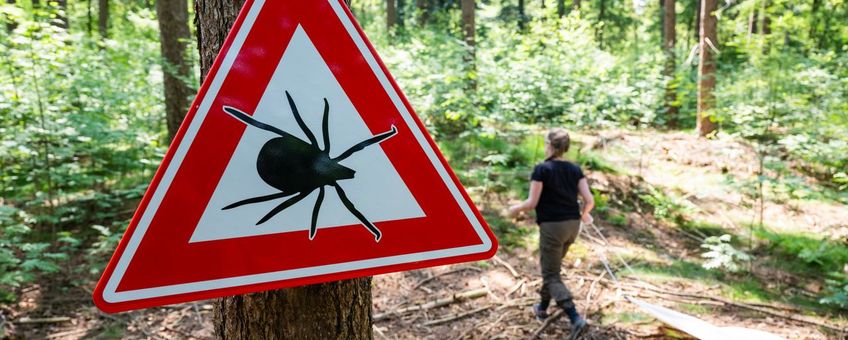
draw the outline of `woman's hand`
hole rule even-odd
[[[585,213],[581,216],[581,220],[584,224],[588,225],[593,224],[593,218],[590,213]]]
[[[513,218],[518,216],[518,215],[522,212],[520,203],[519,205],[514,205],[505,210],[505,216]]]

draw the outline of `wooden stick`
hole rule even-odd
[[[482,307],[466,312],[452,315],[444,318],[432,320],[428,321],[423,324],[426,326],[432,326],[441,324],[461,319],[474,314],[490,309],[492,305]]]
[[[22,324],[35,324],[56,323],[60,323],[72,321],[70,317],[59,317],[39,318],[35,318],[23,317],[23,318],[13,321],[13,323]]]
[[[519,273],[515,270],[513,266],[512,266],[507,262],[503,260],[496,255],[493,258],[494,261],[504,266],[511,273],[514,278],[518,278],[520,277]]]
[[[548,317],[539,328],[537,328],[535,332],[529,337],[530,340],[534,340],[538,338],[545,329],[556,320],[560,318],[564,313],[562,309],[559,309],[553,314]]]
[[[423,279],[416,284],[412,289],[413,290],[417,289],[427,283],[439,277],[468,270],[473,270],[479,272],[483,270],[473,267],[459,267],[461,268],[456,268],[452,270],[446,271]]]
[[[373,316],[373,321],[376,322],[417,311],[427,310],[440,307],[467,300],[479,298],[488,295],[488,290],[484,288],[478,289],[455,294],[449,297],[444,298],[429,302],[424,304],[407,307],[384,313],[380,313]]]

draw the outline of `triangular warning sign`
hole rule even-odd
[[[255,1],[247,2],[172,145],[95,290],[94,299],[100,309],[110,312],[405,270],[492,257],[498,243],[343,3],[338,0],[314,1]]]

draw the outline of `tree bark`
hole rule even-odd
[[[164,89],[166,113],[166,119],[169,141],[173,140],[186,113],[193,90],[185,80],[190,76],[191,66],[185,55],[190,34],[188,23],[188,3],[184,0],[156,0],[156,8],[160,31],[160,48],[163,59]]]
[[[405,16],[406,4],[405,0],[396,0],[397,2],[396,8],[397,16],[397,23],[399,27],[404,27],[405,25]]]
[[[461,12],[462,24],[464,35],[464,40],[466,44],[467,52],[464,57],[467,66],[470,73],[476,72],[476,43],[475,4],[475,0],[461,0]],[[476,82],[473,78],[469,80],[469,89],[473,90],[476,89]]]
[[[702,0],[697,0],[696,2],[695,15],[695,28],[693,32],[695,41],[700,41],[700,37],[701,31],[700,33],[701,21],[701,12]]]
[[[98,9],[99,13],[98,20],[98,24],[99,32],[102,38],[108,38],[109,34],[108,32],[109,18],[109,0],[98,0]]]
[[[525,28],[526,18],[525,4],[525,0],[518,0],[518,25],[519,29],[523,30]]]
[[[391,32],[393,28],[397,23],[397,10],[395,0],[386,0],[386,23],[387,31]]]
[[[560,18],[564,16],[565,14],[565,0],[557,0],[557,13]]]
[[[677,127],[677,120],[678,108],[676,104],[677,99],[676,92],[676,83],[675,79],[676,59],[675,51],[676,39],[676,0],[663,0],[663,48],[666,60],[665,61],[664,74],[667,79],[665,98],[666,114],[666,119],[669,127]]]
[[[223,339],[372,339],[370,277],[349,280],[222,298],[216,304],[214,315],[216,336]],[[201,66],[201,78],[205,77],[220,50],[244,0],[195,0],[197,34]]]
[[[705,137],[715,131],[717,127],[715,123],[711,118],[713,110],[715,106],[715,97],[713,93],[716,83],[715,75],[716,69],[715,58],[713,48],[718,46],[717,33],[717,20],[715,13],[717,6],[717,0],[702,0],[701,17],[699,80],[697,124],[697,129],[700,137]]]
[[[581,0],[573,0],[573,9],[575,10],[579,10],[581,7]]]
[[[416,0],[416,3],[418,23],[419,26],[424,26],[429,21],[430,11],[430,0]]]
[[[55,1],[55,5],[51,8],[55,14],[55,18],[52,23],[57,27],[67,29],[69,25],[67,10],[68,6],[67,0],[54,0],[51,4]]]

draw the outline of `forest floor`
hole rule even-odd
[[[605,171],[586,171],[592,185],[600,194],[595,225],[609,243],[605,245],[593,228],[586,228],[567,256],[563,268],[563,279],[574,294],[578,309],[591,321],[585,339],[688,338],[685,334],[666,326],[625,299],[625,295],[701,318],[717,326],[736,326],[770,332],[788,339],[847,339],[848,312],[818,304],[826,279],[809,255],[800,256],[792,245],[813,243],[844,249],[848,244],[848,209],[843,196],[819,185],[816,179],[794,171],[766,172],[766,176],[779,176],[795,186],[784,187],[766,183],[762,227],[759,223],[759,159],[752,146],[728,138],[706,142],[686,133],[607,131],[595,134],[578,134],[582,152],[592,155]],[[569,334],[568,322],[563,317],[544,326],[529,311],[541,282],[538,273],[538,234],[531,218],[505,219],[500,212],[520,198],[488,188],[468,188],[490,225],[498,232],[501,246],[495,259],[375,276],[373,283],[374,336],[378,339],[504,339],[529,338],[538,331],[542,338],[563,338]],[[0,306],[0,329],[13,338],[75,339],[80,338],[206,338],[212,337],[212,301],[206,301],[111,315],[99,312],[90,302],[92,282],[82,282],[72,277],[52,277],[22,290],[17,304]],[[751,255],[751,261],[741,261],[737,272],[703,269],[704,238],[731,234],[733,246]],[[605,271],[601,259],[608,258],[621,283],[617,285]],[[438,301],[450,302],[438,307],[424,308]]]

